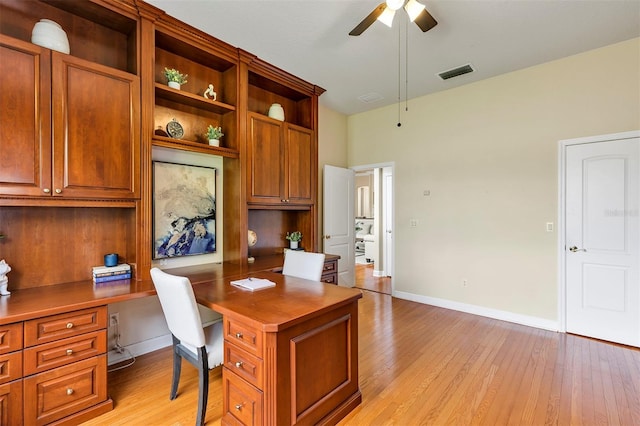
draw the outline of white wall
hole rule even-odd
[[[525,321],[552,324],[557,321],[557,234],[545,231],[546,222],[557,223],[557,150],[560,139],[640,129],[640,38],[628,41],[409,101],[409,110],[403,117],[403,127],[397,128],[397,105],[348,117],[348,166],[396,161],[394,184],[396,197],[394,295],[415,300],[478,308],[487,312],[512,313]],[[410,218],[419,221],[416,228],[409,228]],[[423,196],[423,190],[430,190],[430,196]]]

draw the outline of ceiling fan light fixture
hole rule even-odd
[[[425,5],[424,5],[420,3],[416,0],[409,0],[405,6],[404,5],[405,10],[407,13],[411,22],[414,22],[417,17],[422,13],[422,11],[426,9]]]
[[[387,8],[394,10],[394,11],[399,9],[404,5],[405,1],[406,0],[386,0]]]
[[[388,6],[377,19],[379,21],[391,28],[395,14],[395,10],[390,9]]]

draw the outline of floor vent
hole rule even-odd
[[[447,71],[445,71],[437,74],[443,80],[445,80],[462,75],[473,72],[475,71],[471,64],[467,64]]]

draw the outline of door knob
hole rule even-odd
[[[579,248],[575,246],[573,246],[569,248],[570,251],[576,253],[574,252],[582,251],[586,252],[586,249],[583,248]]]
[[[325,239],[329,239],[332,237],[329,235],[325,235]]]

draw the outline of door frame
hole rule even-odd
[[[392,184],[392,191],[393,195],[392,200],[392,235],[395,235],[396,223],[396,191],[395,164],[394,160],[389,162],[378,163],[353,166],[349,167],[355,172],[359,172],[372,169],[379,168],[381,169],[387,167],[391,168]],[[396,256],[395,243],[396,239],[392,237],[391,248],[393,253],[391,270],[394,271],[395,269]],[[394,287],[394,277],[392,274],[391,279],[391,294],[393,294]],[[387,269],[385,264],[384,275],[385,277]],[[378,199],[382,196],[378,193],[377,197]],[[382,235],[378,238],[381,239]]]
[[[558,331],[562,332],[566,332],[566,284],[566,225],[566,153],[567,147],[574,145],[583,144],[615,141],[640,137],[640,131],[625,132],[569,139],[559,140],[558,167],[558,224],[557,228],[558,278]]]

